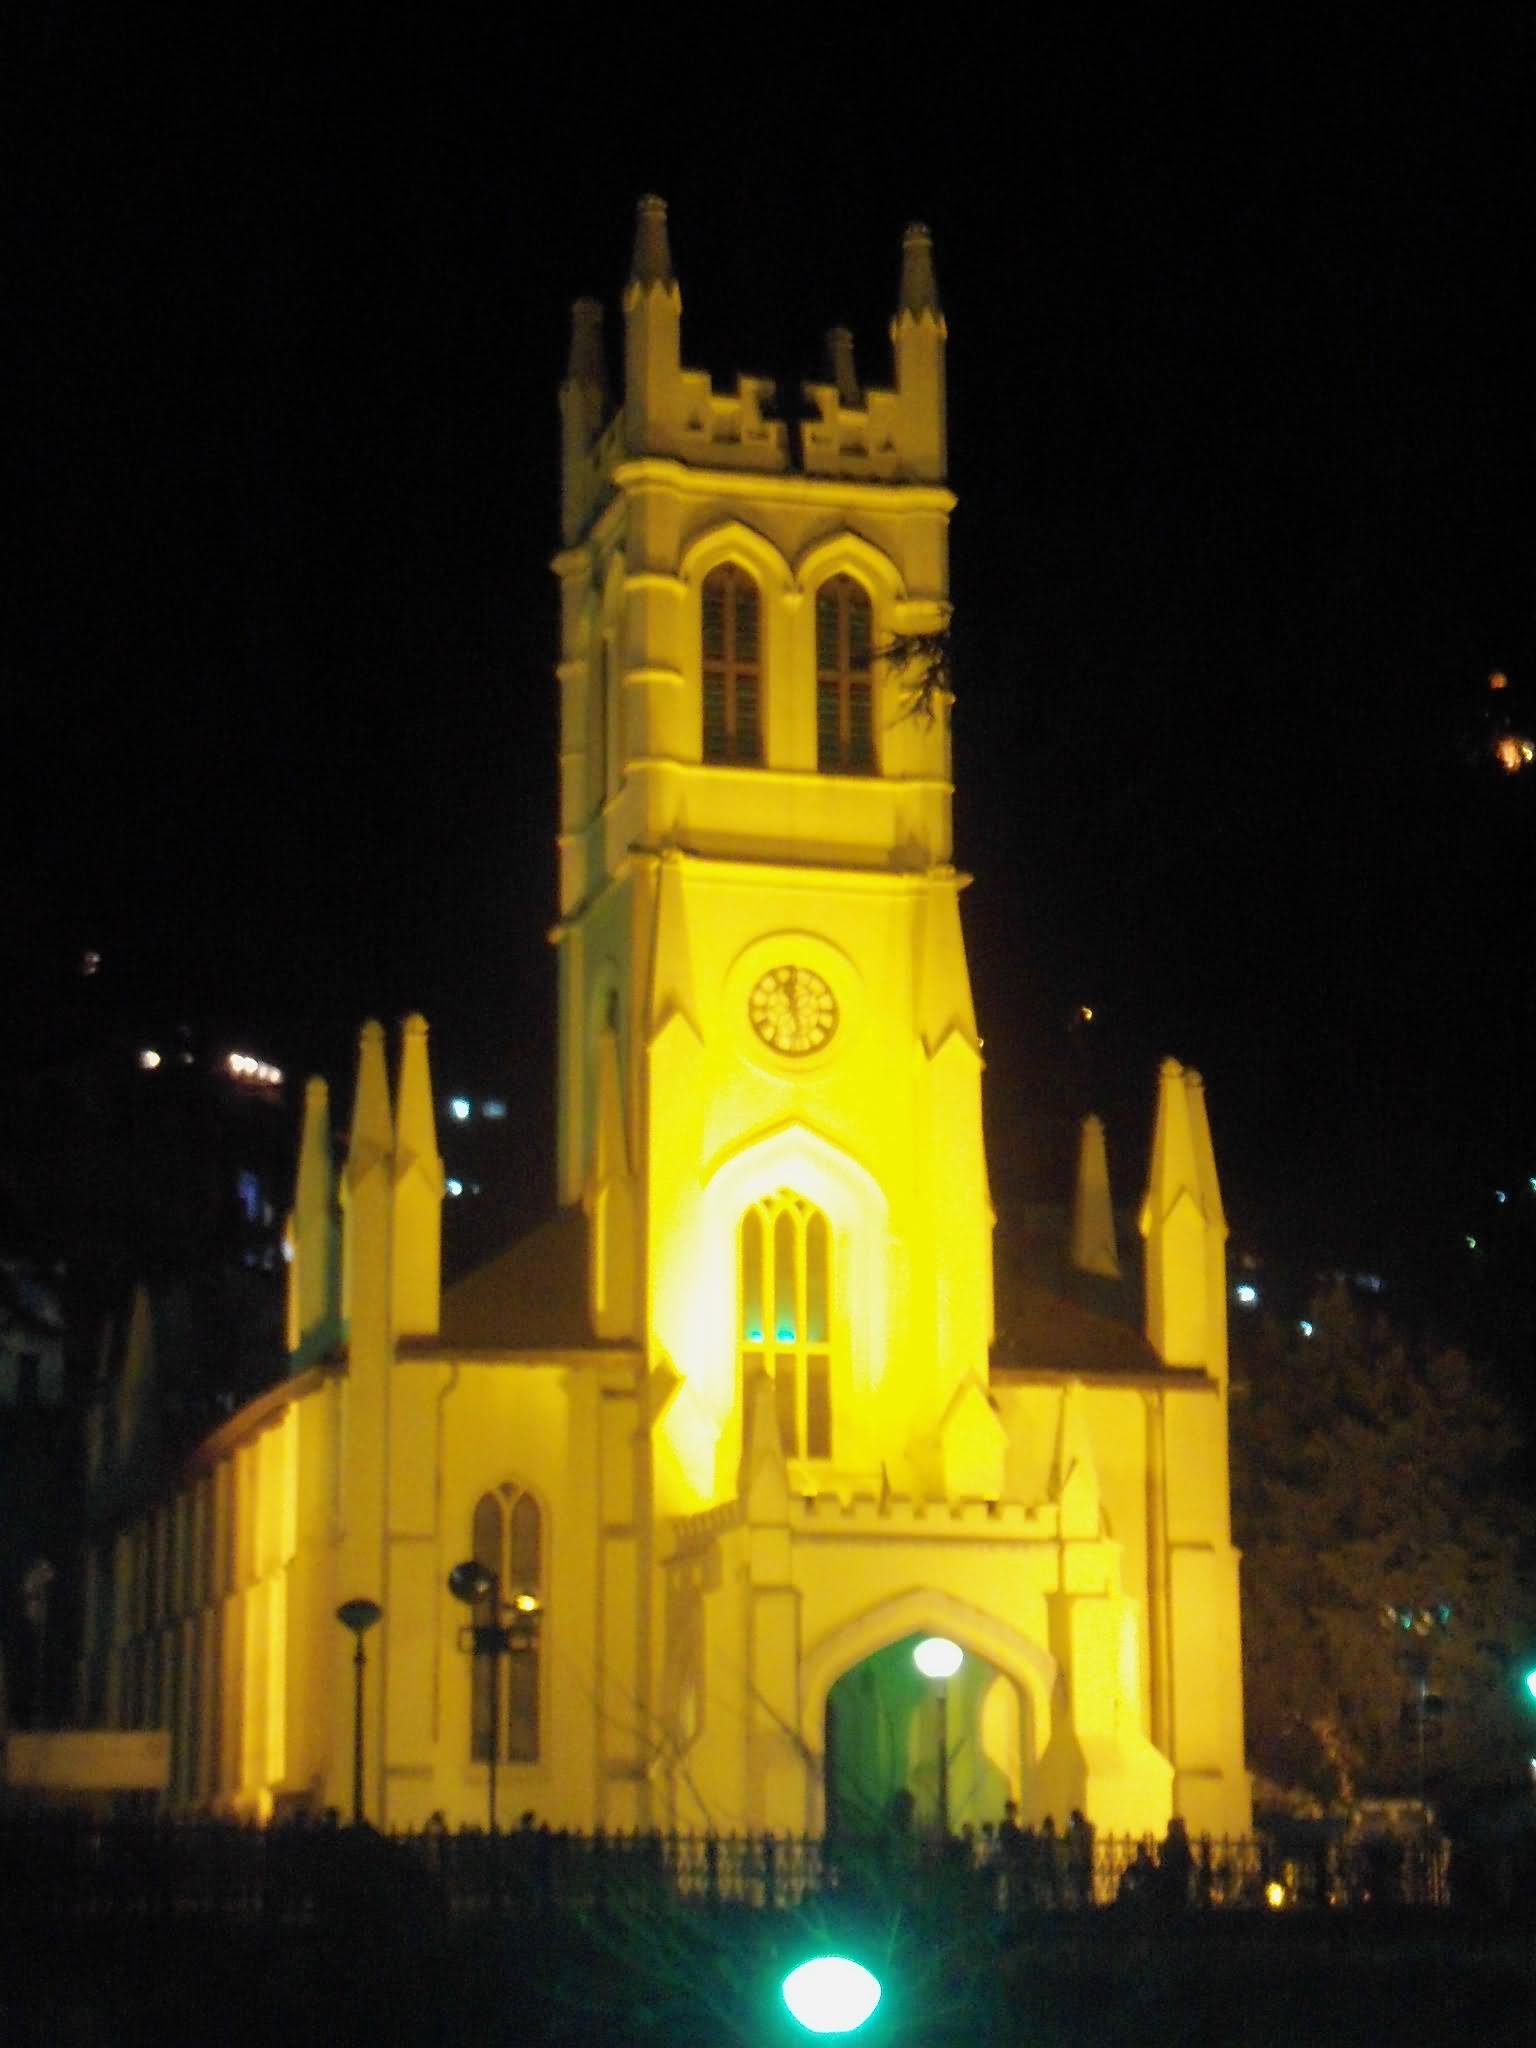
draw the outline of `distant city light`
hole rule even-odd
[[[1515,773],[1536,760],[1536,742],[1523,735],[1503,734],[1494,743],[1494,755],[1506,772]]]
[[[232,1052],[227,1057],[226,1064],[228,1072],[236,1079],[248,1085],[267,1086],[277,1086],[282,1083],[283,1074],[280,1068],[242,1052]]]
[[[1298,1329],[1303,1336],[1309,1338],[1314,1335],[1314,1323],[1308,1319],[1303,1318],[1298,1321]]]
[[[445,1182],[446,1192],[451,1197],[460,1197],[464,1192],[464,1185],[458,1178],[448,1177]]]
[[[1472,1234],[1466,1234],[1463,1239],[1467,1249],[1474,1251],[1478,1249],[1478,1240],[1476,1236]]]
[[[504,1100],[495,1098],[487,1098],[482,1103],[482,1114],[488,1120],[505,1120],[507,1113],[507,1105]]]
[[[1491,691],[1500,691],[1508,688],[1508,677],[1503,671],[1493,671],[1488,678],[1488,686]]]
[[[87,950],[81,956],[81,972],[83,976],[88,977],[93,976],[99,972],[101,964],[101,956],[99,952],[94,950]]]
[[[1384,1283],[1380,1274],[1361,1272],[1354,1275],[1355,1284],[1364,1291],[1377,1295],[1383,1291]]]
[[[1536,1175],[1529,1178],[1527,1183],[1529,1191],[1536,1195]]]
[[[151,1048],[145,1048],[138,1054],[138,1066],[145,1071],[152,1071],[160,1067],[162,1063],[162,1057],[158,1050]]]
[[[465,1122],[469,1120],[472,1114],[472,1104],[468,1099],[458,1095],[449,1100],[449,1114],[454,1121]]]
[[[1285,1885],[1277,1880],[1270,1880],[1265,1887],[1265,1899],[1268,1906],[1273,1909],[1281,1909],[1286,1903],[1287,1895]]]
[[[1236,1286],[1234,1290],[1234,1297],[1241,1306],[1250,1307],[1257,1305],[1260,1298],[1258,1289],[1251,1283],[1244,1282]]]
[[[1508,1197],[1507,1191],[1501,1188],[1495,1190],[1495,1198],[1497,1203],[1501,1205],[1507,1203]]]

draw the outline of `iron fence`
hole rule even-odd
[[[669,1831],[577,1832],[530,1825],[500,1833],[432,1827],[386,1836],[319,1822],[293,1821],[262,1827],[217,1821],[119,1820],[97,1824],[73,1815],[11,1815],[0,1818],[0,1916],[9,1921],[145,1923],[177,1922],[306,1924],[378,1885],[454,1917],[525,1915],[564,1910],[641,1910],[662,1902],[771,1910],[833,1895],[905,1894],[948,1886],[979,1915],[1010,1917],[1102,1910],[1178,1914],[1220,1910],[1448,1904],[1448,1846],[1441,1836],[1353,1838],[1336,1832],[1287,1846],[1267,1837],[1200,1839],[1187,1843],[1034,1833],[929,1840],[895,1835],[868,1839]]]

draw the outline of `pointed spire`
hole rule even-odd
[[[441,1208],[445,1183],[436,1137],[426,1019],[413,1013],[402,1024],[395,1118],[393,1229],[391,1258],[392,1322],[395,1335],[433,1335],[440,1322],[441,1281]]]
[[[396,1178],[401,1178],[415,1164],[440,1170],[428,1050],[428,1026],[424,1017],[415,1012],[403,1020],[395,1116]]]
[[[360,1031],[358,1067],[345,1180],[351,1188],[368,1172],[388,1158],[393,1148],[393,1128],[391,1119],[383,1027],[377,1020],[368,1020]]]
[[[1202,1211],[1200,1185],[1189,1115],[1189,1094],[1182,1065],[1170,1056],[1161,1062],[1149,1177],[1138,1223],[1144,1238],[1171,1218],[1181,1201],[1188,1201]]]
[[[905,232],[898,307],[891,323],[898,419],[897,441],[905,474],[926,482],[942,479],[947,467],[946,381],[944,361],[948,329],[939,302],[934,272],[931,235],[925,226],[913,223]]]
[[[927,226],[921,223],[910,223],[904,233],[898,313],[916,317],[926,313],[936,320],[942,319],[934,269],[932,236]]]
[[[1070,1252],[1073,1266],[1080,1271],[1116,1280],[1120,1274],[1103,1122],[1092,1113],[1082,1120],[1074,1201]]]
[[[291,1250],[288,1274],[288,1346],[296,1368],[327,1348],[333,1336],[337,1286],[334,1178],[327,1083],[317,1075],[306,1082],[293,1207],[285,1233]]]
[[[1225,1227],[1199,1076],[1187,1074],[1178,1061],[1169,1058],[1161,1064],[1149,1181],[1138,1221],[1145,1242],[1146,1333],[1154,1349],[1169,1365],[1203,1367],[1221,1379],[1226,1373]]]
[[[846,325],[836,325],[828,330],[826,340],[829,381],[836,387],[839,403],[843,408],[852,409],[860,407],[862,396],[856,373],[853,332]]]
[[[566,377],[567,383],[596,391],[606,402],[607,390],[606,360],[603,345],[603,308],[600,301],[591,297],[582,297],[573,302],[570,345]]]
[[[633,284],[672,286],[675,282],[668,237],[666,201],[653,194],[645,194],[637,203],[636,227],[630,279]]]

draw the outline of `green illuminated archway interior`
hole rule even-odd
[[[960,1670],[942,1688],[915,1668],[912,1652],[922,1636],[914,1633],[873,1653],[838,1679],[829,1692],[826,1721],[828,1829],[854,1835],[871,1833],[893,1819],[909,1793],[915,1827],[930,1830],[938,1820],[940,1690],[946,1694],[949,1816],[952,1828],[1000,1820],[1006,1799],[1020,1796],[1031,1750],[1019,1690],[991,1664],[968,1651]]]

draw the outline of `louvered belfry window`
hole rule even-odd
[[[818,768],[824,773],[873,774],[876,768],[873,729],[872,612],[868,595],[848,576],[835,577],[821,587],[816,602]]]
[[[759,594],[751,575],[735,563],[727,563],[710,572],[702,588],[703,760],[758,765],[762,761]]]

